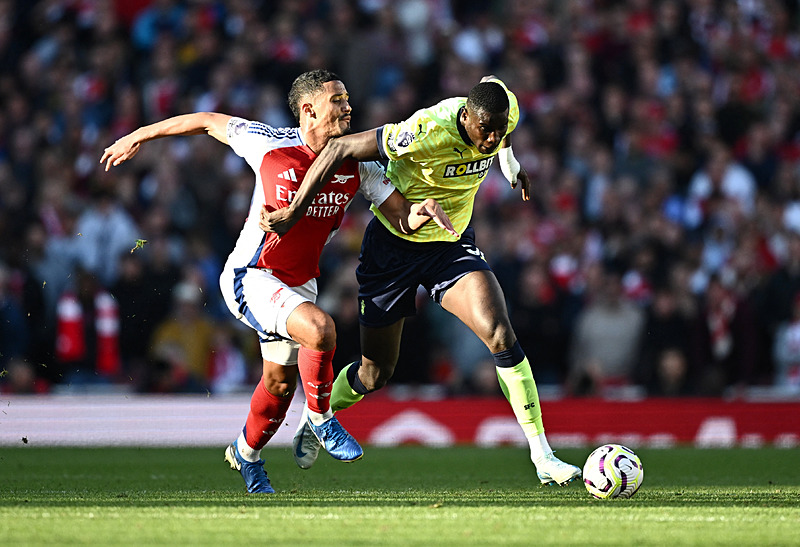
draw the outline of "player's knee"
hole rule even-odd
[[[499,321],[491,325],[487,326],[487,333],[484,339],[487,346],[491,353],[495,353],[506,350],[511,348],[516,340],[513,331],[507,322]]]
[[[362,364],[359,376],[362,383],[369,391],[374,391],[380,389],[386,385],[393,374],[394,370],[394,366],[381,366],[373,365],[371,366]]]
[[[388,382],[392,375],[392,373],[387,374],[379,376],[374,380],[373,385],[369,390],[374,391],[383,388]]]

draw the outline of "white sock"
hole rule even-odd
[[[534,464],[540,462],[553,452],[547,441],[544,432],[528,438],[531,452],[531,459]]]
[[[245,461],[252,462],[256,462],[260,460],[260,454],[261,450],[254,449],[250,447],[247,443],[243,432],[241,432],[236,444],[239,454]]]
[[[312,411],[309,408],[308,415],[310,420],[314,425],[319,426],[332,418],[334,414],[332,410],[329,410],[323,413],[319,413]]]

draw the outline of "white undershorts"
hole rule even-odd
[[[298,287],[290,287],[271,274],[271,270],[255,268],[240,268],[238,269],[224,269],[220,277],[220,287],[225,303],[236,318],[257,331],[260,340],[262,357],[266,360],[283,365],[296,365],[298,352],[300,345],[292,340],[288,333],[286,323],[290,314],[303,302],[315,302],[317,295],[317,284],[315,278]]]

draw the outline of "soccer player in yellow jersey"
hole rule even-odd
[[[501,81],[489,75],[472,89],[467,98],[451,98],[417,112],[405,121],[356,134],[331,139],[310,168],[294,200],[287,207],[270,212],[262,209],[261,228],[283,234],[304,215],[319,190],[331,179],[341,163],[349,158],[361,161],[389,159],[387,175],[406,198],[413,202],[425,197],[435,197],[450,218],[458,237],[428,225],[409,235],[396,230],[378,210],[365,232],[357,275],[359,283],[359,303],[362,359],[345,367],[334,381],[330,407],[336,411],[353,405],[366,394],[384,386],[393,373],[398,357],[404,318],[415,314],[415,295],[419,284],[426,288],[431,298],[469,327],[493,353],[499,382],[530,444],[532,459],[542,484],[565,484],[580,477],[581,469],[556,459],[545,437],[537,389],[529,363],[510,324],[502,288],[475,243],[474,232],[469,225],[476,193],[495,159],[514,189],[520,183],[523,201],[530,198],[529,176],[514,158],[509,135],[520,120],[516,97]],[[308,468],[315,462],[320,446],[302,420],[294,439],[294,455],[299,467]]]

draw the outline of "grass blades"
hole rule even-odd
[[[314,468],[306,471],[296,468],[288,448],[264,450],[268,473],[278,493],[270,496],[245,495],[241,478],[223,462],[223,449],[38,448],[24,447],[0,450],[0,537],[6,545],[82,544],[103,545],[202,545],[253,542],[268,545],[659,545],[800,544],[800,455],[797,450],[764,449],[706,450],[689,449],[637,450],[645,467],[645,482],[632,500],[594,500],[578,482],[566,487],[540,488],[525,450],[514,448],[486,449],[463,447],[440,449],[405,447],[386,449],[367,447],[363,461],[343,465],[323,453]],[[560,450],[558,456],[580,465],[590,450]]]

